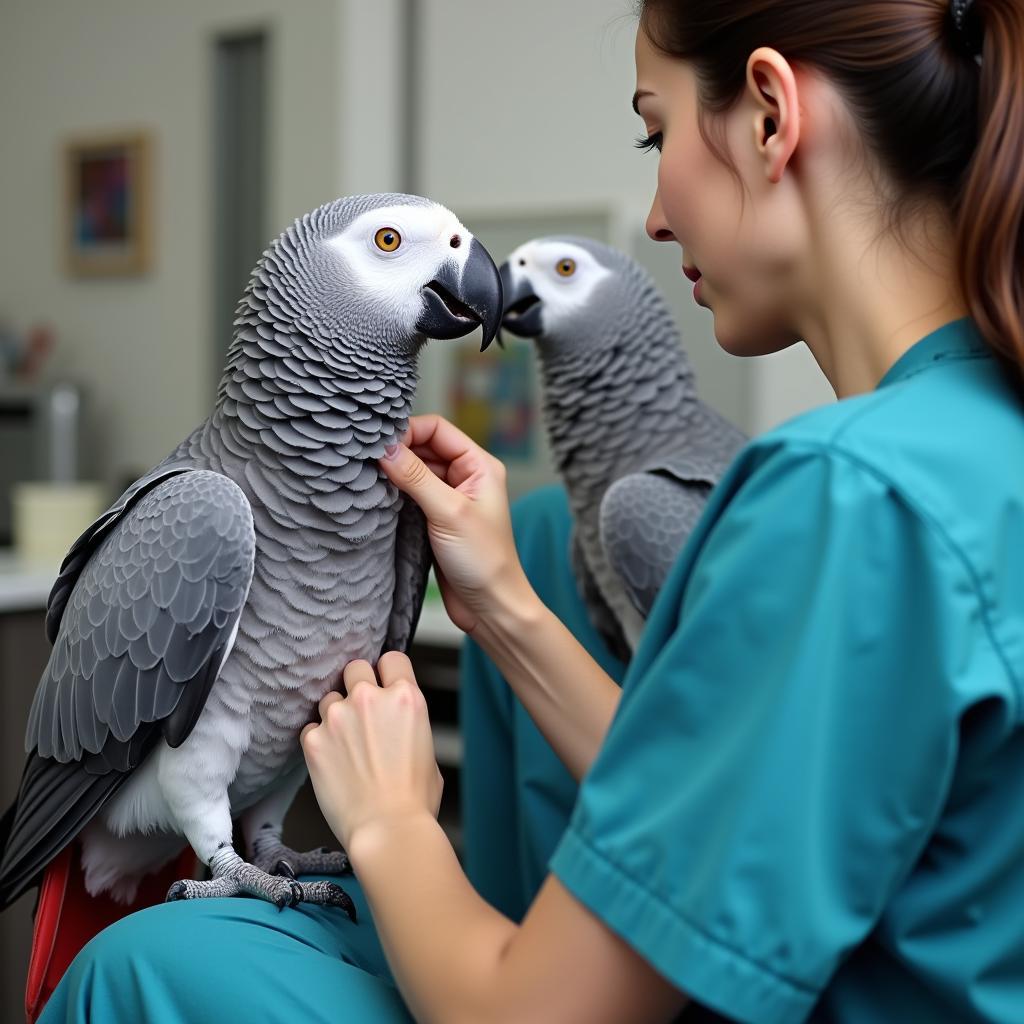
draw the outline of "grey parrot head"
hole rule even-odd
[[[623,333],[642,322],[663,321],[671,337],[676,335],[670,311],[647,271],[631,257],[617,249],[591,239],[569,236],[551,236],[533,239],[514,250],[500,269],[503,288],[502,328],[517,336],[535,339],[542,355],[564,355],[576,358],[601,349],[623,344]]]
[[[492,339],[500,324],[501,288],[499,273],[488,253],[449,209],[422,197],[402,194],[372,194],[345,197],[324,205],[299,218],[273,242],[260,259],[239,308],[238,326],[250,322],[256,308],[279,342],[300,347],[302,359],[316,358],[316,348],[330,363],[338,354],[370,365],[413,357],[426,338],[447,339],[462,337],[482,326],[485,346]]]

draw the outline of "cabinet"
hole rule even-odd
[[[24,729],[36,684],[48,660],[50,648],[45,636],[43,612],[38,609],[0,612],[0,813],[6,809],[15,794],[24,764]],[[0,1020],[14,1022],[24,1019],[23,1000],[36,891],[32,890],[0,915]]]

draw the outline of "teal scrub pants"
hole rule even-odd
[[[136,913],[102,932],[81,951],[44,1010],[42,1024],[125,1021],[177,1024],[217,1021],[389,1024],[412,1021],[389,972],[359,883],[349,876],[341,881],[357,905],[360,923],[354,926],[339,909],[307,906],[281,911],[258,899],[238,898],[164,904]],[[577,787],[488,658],[468,639],[462,655],[461,718],[465,749],[462,771],[465,868],[481,896],[514,920],[521,920],[547,872],[547,862],[567,824]],[[568,561],[570,519],[564,490],[550,486],[521,499],[513,508],[513,524],[521,561],[538,594],[613,677],[621,679],[625,667],[611,656],[590,623],[576,589]]]

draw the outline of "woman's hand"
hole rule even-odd
[[[491,614],[502,602],[526,600],[532,592],[519,561],[512,533],[504,465],[446,420],[434,414],[411,418],[405,440],[379,465],[392,482],[419,504],[427,518],[429,536],[435,558],[438,580],[447,612],[454,623],[465,632],[472,633],[479,620]]]
[[[348,849],[356,832],[370,823],[427,813],[436,818],[440,804],[443,782],[436,762],[425,699],[415,680],[410,660],[400,652],[386,652],[378,662],[380,686],[368,661],[351,661],[342,672],[347,696],[331,691],[319,704],[321,722],[306,725],[299,736],[318,803],[328,823],[343,848]]]

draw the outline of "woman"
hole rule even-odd
[[[419,417],[382,469],[426,511],[448,613],[492,659],[580,787],[572,818],[522,924],[515,924],[475,895],[435,819],[441,790],[422,696],[403,654],[345,667],[346,698],[331,693],[302,740],[320,806],[352,861],[401,998],[353,963],[341,926],[311,911],[292,914],[298,941],[238,952],[219,923],[246,903],[147,910],[104,934],[75,964],[43,1019],[98,1019],[112,993],[125,1005],[127,951],[143,1009],[173,990],[152,1019],[267,1018],[274,988],[298,1020],[404,1020],[447,1021],[664,1021],[675,1018],[752,1021],[1005,1021],[1021,1019],[1024,991],[1024,819],[1017,807],[1024,762],[1020,677],[1024,661],[1024,413],[1021,401],[1024,95],[1024,7],[1019,0],[646,0],[641,9],[634,104],[661,159],[648,234],[678,244],[698,302],[712,309],[718,343],[737,356],[774,352],[804,338],[841,401],[803,416],[751,443],[732,466],[663,590],[621,691],[538,598],[516,556],[500,464],[439,418]],[[194,959],[176,982],[166,971],[187,913]],[[266,981],[217,980],[242,960],[274,972]],[[160,916],[165,955],[138,952]],[[249,919],[275,913],[256,904]]]

